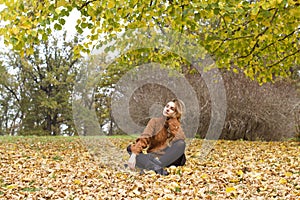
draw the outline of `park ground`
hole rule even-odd
[[[167,169],[171,174],[167,176],[161,176],[149,171],[142,175],[138,171],[131,171],[125,168],[124,164],[129,157],[125,150],[128,144],[134,141],[134,137],[93,137],[88,139],[80,137],[14,137],[2,136],[0,140],[0,199],[116,199],[283,199],[300,199],[300,143],[295,141],[272,142],[252,141],[231,141],[219,140],[209,144],[210,153],[203,158],[200,154],[206,141],[198,139],[189,140],[186,152],[188,160],[184,167],[171,167]]]

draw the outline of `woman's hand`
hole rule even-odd
[[[128,167],[131,169],[135,169],[136,161],[136,154],[132,153],[128,161]]]

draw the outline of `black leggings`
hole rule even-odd
[[[175,142],[171,145],[171,146],[164,149],[164,154],[157,160],[155,159],[155,155],[151,153],[146,154],[140,153],[136,158],[136,166],[140,168],[147,169],[153,168],[152,167],[153,163],[160,166],[161,167],[168,167],[173,165],[176,166],[182,166],[186,163],[186,158],[184,153],[186,145],[184,141],[185,140],[179,140]],[[131,146],[130,144],[127,148],[128,153],[131,154]]]

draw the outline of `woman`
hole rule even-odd
[[[181,127],[180,123],[180,119],[182,115],[183,109],[183,102],[177,99],[173,99],[164,107],[163,112],[163,116],[159,118],[152,118],[148,123],[144,131],[136,141],[135,144],[129,145],[127,148],[128,153],[131,155],[128,161],[129,168],[134,169],[136,166],[142,169],[154,170],[158,174],[164,175],[168,175],[168,172],[164,168],[172,165],[177,166],[181,166],[185,164],[186,160],[184,152],[185,150],[185,135]]]

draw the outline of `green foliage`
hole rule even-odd
[[[75,58],[72,50],[76,44],[73,40],[69,42],[65,40],[66,35],[63,35],[64,41],[62,44],[58,44],[58,38],[52,38],[46,41],[41,41],[40,45],[34,45],[34,49],[33,54],[26,54],[22,57],[17,53],[12,51],[4,54],[3,66],[10,70],[14,69],[15,73],[11,75],[7,74],[6,79],[0,85],[4,90],[4,97],[6,97],[7,105],[3,104],[7,110],[4,114],[8,122],[12,123],[9,128],[7,125],[5,128],[10,129],[10,134],[14,134],[17,132],[22,135],[34,134],[39,136],[47,134],[58,135],[62,133],[62,125],[66,126],[74,132],[74,127],[72,119],[71,96],[76,74],[78,70],[77,65],[78,59]],[[0,110],[4,112],[5,108]]]
[[[12,45],[14,49],[20,51],[21,55],[33,53],[33,46],[48,38],[48,35],[52,32],[51,23],[56,30],[61,30],[62,26],[66,23],[65,18],[74,9],[80,10],[81,16],[75,29],[80,35],[85,29],[90,29],[91,33],[88,37],[89,41],[98,40],[100,34],[105,33],[105,44],[116,38],[116,32],[139,28],[154,28],[161,31],[171,30],[185,35],[206,49],[217,60],[217,67],[243,71],[249,78],[257,80],[261,83],[271,81],[277,76],[285,77],[290,75],[290,68],[299,63],[299,24],[300,12],[298,0],[290,0],[251,1],[233,0],[227,1],[223,0],[217,1],[210,0],[206,1],[172,1],[168,0],[160,1],[147,0],[143,1],[132,0],[128,1],[104,1],[100,0],[92,1],[75,0],[69,1],[64,0],[58,1],[5,1],[7,8],[0,12],[2,20],[12,22],[0,29],[0,35],[4,35],[5,45]],[[89,52],[88,44],[78,46],[74,49],[76,56],[81,52]],[[164,56],[151,51],[154,57],[161,61]],[[141,54],[131,55],[133,59],[141,58]],[[117,48],[125,48],[127,44],[124,43]]]

